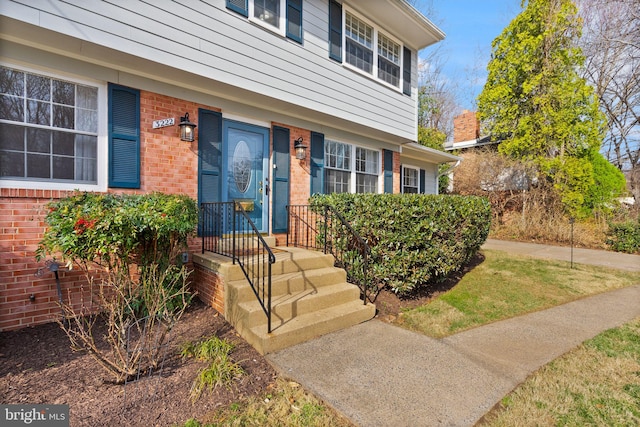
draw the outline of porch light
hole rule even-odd
[[[180,140],[190,142],[194,141],[195,129],[197,125],[189,121],[189,114],[187,111],[184,116],[180,118],[180,124],[179,122],[180,130]]]
[[[294,147],[296,155],[296,159],[303,160],[306,158],[306,152],[307,146],[303,144],[303,138],[301,137],[296,140],[295,141]]]

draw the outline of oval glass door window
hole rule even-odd
[[[248,190],[251,181],[252,173],[250,150],[247,144],[244,140],[240,140],[237,144],[234,150],[232,161],[233,169],[233,177],[237,188],[239,192],[244,193]]]

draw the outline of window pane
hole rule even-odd
[[[75,106],[75,85],[71,83],[55,80],[53,80],[53,102],[71,106]]]
[[[74,167],[74,158],[72,157],[53,156],[53,178],[56,179],[74,180],[75,176]]]
[[[32,154],[27,154],[27,177],[36,178],[51,178],[50,169],[50,155]]]
[[[40,76],[29,74],[26,75],[27,91],[26,98],[44,101],[51,101],[51,80],[47,77]]]
[[[326,167],[347,170],[351,170],[351,146],[333,141],[325,141],[325,163]]]
[[[78,130],[92,132],[97,132],[97,124],[98,118],[97,111],[77,109],[77,116],[76,129]]]
[[[75,181],[85,181],[91,183],[97,183],[97,176],[96,159],[88,159],[76,158],[76,170]]]
[[[346,62],[372,75],[373,67],[373,51],[363,48],[362,46],[351,40],[347,39],[346,42],[346,54],[345,56]]]
[[[345,27],[345,31],[347,38],[350,38],[356,41],[360,44],[367,48],[372,49],[373,32],[373,28],[351,14],[347,13],[346,16]]]
[[[53,153],[58,154],[70,156],[74,156],[75,152],[74,144],[75,136],[74,134],[65,132],[53,132]]]
[[[97,88],[77,85],[77,92],[76,107],[85,109],[94,110],[98,110],[97,105],[98,93]]]
[[[51,104],[47,102],[35,101],[27,101],[27,123],[37,124],[49,126],[50,122],[51,111],[50,110]]]
[[[382,80],[396,87],[399,87],[400,75],[400,67],[396,65],[381,57],[378,57],[378,77]]]
[[[0,95],[0,119],[23,122],[24,120],[24,98],[21,98],[13,96],[4,95]]]
[[[75,139],[76,143],[76,156],[86,158],[97,159],[97,138],[92,136],[86,135],[76,135]]]
[[[377,193],[377,187],[378,177],[374,175],[362,174],[356,174],[356,193]]]
[[[24,164],[25,160],[25,156],[23,152],[8,152],[0,150],[0,177],[6,178],[9,177],[16,177],[21,178],[25,177],[25,169]]]
[[[24,97],[25,94],[24,89],[24,79],[25,77],[24,73],[16,70],[12,70],[4,67],[0,67],[0,93]]]
[[[379,34],[378,39],[378,55],[386,59],[393,64],[400,66],[400,45],[394,42],[383,34]]]
[[[350,192],[350,172],[345,172],[336,170],[326,169],[325,180],[326,190],[325,188],[325,193],[329,194],[332,193],[346,193]]]
[[[11,150],[15,150],[24,151],[24,132],[22,127],[13,125],[5,124],[0,124],[0,149]]]
[[[74,116],[74,108],[56,105],[53,105],[53,126],[60,128],[73,129],[75,128],[74,123],[75,123]]]
[[[356,150],[356,172],[363,172],[371,174],[378,174],[379,169],[378,164],[378,152],[374,150],[366,149],[358,147]]]
[[[42,129],[27,129],[27,152],[46,153],[51,153],[51,135],[50,131]]]
[[[279,27],[280,5],[280,0],[254,0],[254,17],[275,27]]]

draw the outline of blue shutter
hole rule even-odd
[[[312,132],[311,135],[310,159],[311,181],[311,185],[310,194],[324,194],[324,135],[320,133]]]
[[[109,186],[117,188],[140,188],[140,96],[139,91],[130,88],[109,84],[108,117],[109,159],[108,163],[109,175]]]
[[[425,194],[426,186],[426,172],[424,169],[420,169],[419,177],[420,181],[419,188],[419,193],[424,194]]]
[[[408,48],[404,47],[403,50],[403,93],[407,95],[411,95],[411,75],[412,71],[411,64],[412,61],[411,56],[411,52]]]
[[[286,36],[291,39],[298,42],[298,43],[302,43],[302,0],[287,0],[286,11]]]
[[[329,0],[329,57],[339,62],[342,62],[342,6],[334,0]]]
[[[247,0],[226,0],[226,7],[229,9],[239,13],[246,17],[248,17],[248,5]]]
[[[198,115],[198,204],[218,202],[222,201],[221,192],[222,180],[221,176],[222,162],[222,114],[214,111],[199,109]],[[211,219],[206,225],[200,218],[198,230],[198,235],[215,236],[221,236],[226,227],[220,217]],[[220,214],[221,212],[210,211],[210,215]]]
[[[393,152],[389,150],[383,150],[384,156],[384,193],[393,193]]]
[[[273,131],[273,186],[272,190],[273,208],[273,221],[272,219],[273,232],[287,232],[287,212],[286,207],[289,203],[289,185],[290,163],[290,131],[286,128],[274,126]]]

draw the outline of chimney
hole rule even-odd
[[[454,117],[454,143],[478,139],[480,136],[480,124],[475,112],[463,110],[462,114]]]

